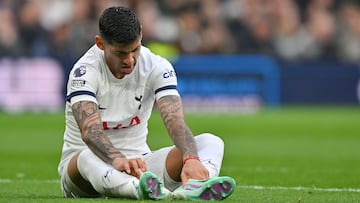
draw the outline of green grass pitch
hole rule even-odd
[[[360,202],[360,106],[352,107],[283,107],[279,109],[265,109],[253,115],[227,114],[186,114],[186,121],[194,133],[210,132],[219,135],[225,142],[225,154],[221,174],[234,177],[238,185],[233,195],[223,202],[332,202]],[[117,199],[62,199],[57,172],[57,166],[60,156],[64,123],[62,112],[55,114],[48,114],[44,113],[11,115],[0,112],[0,202],[122,202]],[[155,111],[149,125],[150,132],[149,143],[154,149],[171,144],[158,114]],[[123,202],[147,202],[141,201],[123,200]]]

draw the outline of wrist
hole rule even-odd
[[[199,157],[187,157],[183,159],[183,164],[184,166],[186,162],[190,160],[195,160],[200,161]]]

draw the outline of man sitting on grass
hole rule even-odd
[[[173,67],[167,60],[154,54],[148,49],[141,45],[142,36],[140,23],[134,12],[124,7],[112,7],[105,10],[99,20],[99,26],[100,34],[95,37],[95,45],[88,50],[74,66],[70,74],[67,89],[66,118],[66,126],[61,160],[58,169],[61,179],[61,188],[65,197],[122,197],[136,199],[151,199],[222,200],[231,195],[235,188],[235,181],[228,176],[218,177],[223,157],[224,143],[219,137],[208,133],[202,134],[194,137],[184,120],[182,104],[177,88],[177,80]],[[148,132],[147,125],[155,102],[174,145],[152,152],[146,142]]]

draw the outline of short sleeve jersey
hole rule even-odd
[[[62,160],[67,159],[73,153],[86,147],[86,145],[82,140],[79,128],[73,115],[71,107],[74,103],[82,101],[90,101],[94,102],[98,105],[105,134],[109,137],[114,146],[120,150],[125,156],[130,157],[138,156],[150,152],[149,148],[146,141],[148,131],[147,127],[147,123],[152,111],[154,103],[157,99],[167,95],[179,95],[177,88],[177,79],[172,65],[165,59],[153,53],[145,47],[141,47],[140,54],[134,69],[132,73],[120,79],[115,78],[105,63],[103,51],[95,45],[84,54],[74,66],[70,73],[67,88],[67,99],[65,112],[66,120],[66,127],[64,135],[64,140]]]

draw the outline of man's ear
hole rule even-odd
[[[100,48],[102,50],[106,49],[105,48],[104,41],[101,36],[97,35],[95,37],[95,42],[98,48]]]

